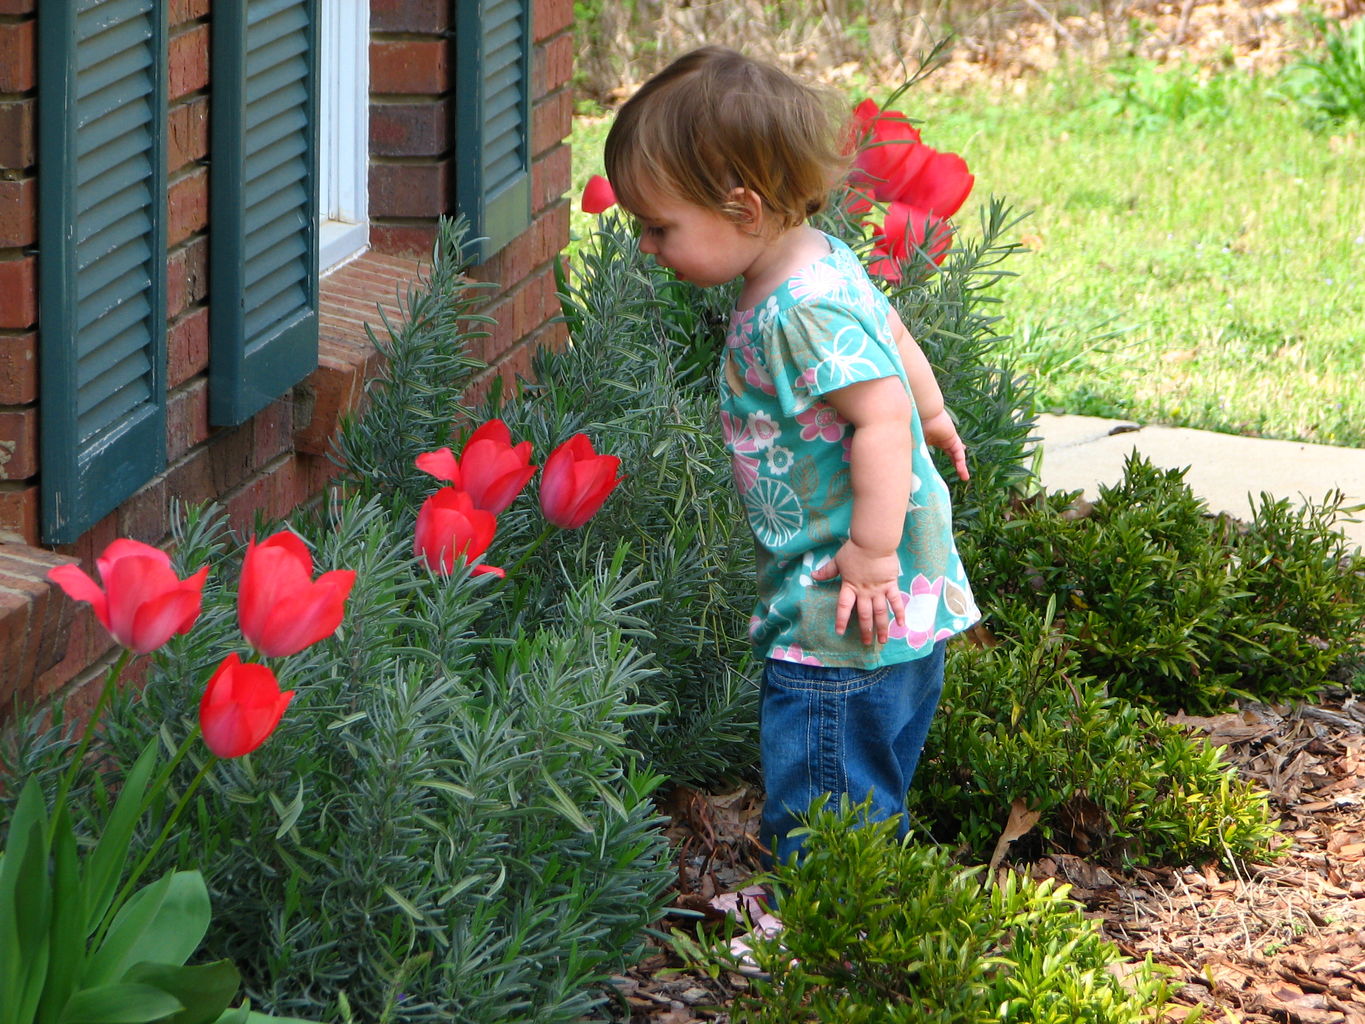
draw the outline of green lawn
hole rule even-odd
[[[1144,101],[1123,101],[1115,78],[1082,72],[1055,74],[1016,94],[983,87],[956,95],[917,86],[900,107],[920,121],[925,143],[964,155],[977,178],[975,193],[957,220],[971,232],[978,205],[996,193],[1029,215],[1016,229],[1031,251],[1011,261],[1018,278],[1006,284],[1004,309],[1019,365],[1036,376],[1042,408],[1365,448],[1365,134],[1361,127],[1314,130],[1299,108],[1273,96],[1273,84],[1232,74],[1205,88],[1139,66],[1127,80]],[[580,119],[575,130],[575,189],[599,168],[607,121]],[[591,219],[576,213],[575,230],[588,230]]]

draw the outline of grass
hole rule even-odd
[[[1004,290],[1011,349],[1036,380],[1043,409],[1365,448],[1365,183],[1365,136],[1359,124],[1327,130],[1311,127],[1302,108],[1277,97],[1274,82],[1228,73],[1201,87],[1189,73],[1131,62],[1097,72],[1072,67],[1007,93],[987,83],[949,94],[920,85],[900,105],[921,123],[925,143],[963,154],[978,179],[974,195],[957,220],[970,231],[978,208],[996,193],[1031,215],[1018,226],[1029,253],[1013,260],[1017,275]],[[575,191],[599,165],[608,120],[579,118],[574,137]],[[575,213],[575,231],[589,230],[591,218]]]

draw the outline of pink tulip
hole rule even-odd
[[[283,530],[260,543],[250,542],[243,562],[238,600],[238,619],[243,635],[256,650],[269,657],[279,657],[293,654],[333,634],[341,623],[345,602],[353,586],[356,573],[350,570],[334,570],[312,579],[312,556],[302,540],[289,530]]]
[[[472,562],[485,552],[492,540],[496,529],[496,520],[492,513],[476,507],[468,494],[453,487],[445,487],[428,497],[419,511],[414,532],[414,556],[422,558],[432,570],[447,575],[454,571],[455,558],[461,557]],[[493,566],[479,565],[472,570],[474,574],[488,573],[501,576],[504,570]]]
[[[582,194],[581,207],[585,213],[594,214],[600,214],[616,204],[617,199],[610,183],[606,178],[600,175],[593,175],[588,181]]]
[[[136,540],[120,538],[113,541],[95,561],[103,587],[75,565],[58,566],[49,571],[48,578],[59,585],[72,599],[89,603],[97,618],[119,644],[138,653],[147,653],[161,646],[173,635],[187,633],[200,613],[207,566],[182,581],[177,577],[165,552]]]
[[[235,652],[226,656],[208,682],[201,700],[200,721],[204,741],[213,753],[224,758],[240,757],[258,748],[278,725],[295,691],[281,692],[274,673],[266,666],[258,663],[243,663]]]
[[[581,526],[598,511],[608,495],[620,482],[619,470],[620,460],[614,456],[596,454],[587,436],[579,432],[551,452],[543,467],[540,496],[542,512],[550,522],[562,528],[571,529]]]

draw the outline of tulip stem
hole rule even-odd
[[[62,779],[53,808],[53,814],[48,838],[50,846],[55,837],[58,810],[62,807],[69,793],[76,774],[83,764],[98,722],[117,687],[117,682],[133,654],[132,650],[124,647],[107,675],[99,697],[86,722],[81,739]]]
[[[210,754],[178,801],[153,844],[135,867],[111,904],[108,915],[101,925],[90,948],[97,949],[118,910],[122,907],[134,890],[137,882],[152,862],[169,837],[174,826],[208,772],[221,760],[216,754]],[[172,766],[182,758],[191,741],[198,737],[200,729],[196,726],[179,751]]]
[[[515,577],[526,564],[535,552],[541,547],[551,534],[558,529],[554,524],[546,522],[538,536],[524,552],[514,565],[506,570],[507,577]]]

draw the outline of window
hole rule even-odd
[[[368,142],[368,0],[321,0],[321,52],[319,91],[320,219],[319,265],[322,273],[365,249],[368,244],[367,204]]]

